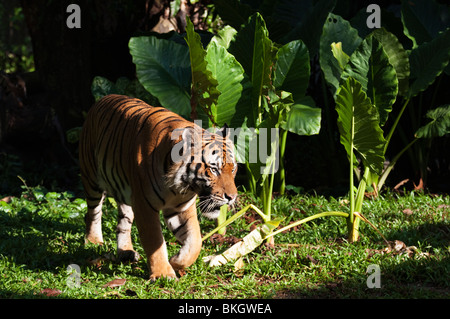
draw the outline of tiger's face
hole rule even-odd
[[[237,190],[234,180],[237,170],[237,163],[235,159],[233,142],[226,137],[226,127],[214,134],[199,128],[188,128],[183,131],[181,139],[177,145],[182,147],[181,164],[175,173],[174,184],[178,186],[181,191],[192,191],[199,195],[200,201],[199,206],[204,216],[210,219],[216,219],[219,215],[220,207],[225,204],[232,206],[237,198]]]

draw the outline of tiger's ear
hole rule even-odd
[[[216,134],[217,134],[223,137],[224,138],[229,138],[230,132],[228,125],[225,122],[223,126],[223,127],[218,130],[217,130]]]

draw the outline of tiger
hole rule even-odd
[[[234,179],[237,171],[233,142],[229,138],[229,130],[226,126],[213,133],[165,108],[152,106],[139,99],[121,95],[112,94],[103,97],[89,109],[80,136],[79,151],[80,173],[87,205],[85,243],[103,244],[103,238],[101,225],[102,205],[106,195],[113,197],[117,203],[118,215],[117,232],[117,258],[122,261],[137,261],[141,257],[133,248],[131,237],[132,224],[135,220],[140,240],[146,256],[151,281],[162,277],[177,278],[176,272],[186,268],[193,264],[198,257],[202,246],[202,238],[197,213],[196,202],[199,197],[199,208],[203,216],[213,220],[218,217],[221,205],[233,206],[238,194]],[[169,259],[160,221],[161,210],[165,223],[181,245],[179,252]]]

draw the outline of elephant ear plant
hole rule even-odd
[[[284,169],[283,165],[284,149],[288,131],[302,135],[316,134],[320,131],[321,110],[315,106],[313,100],[305,95],[310,75],[308,50],[302,41],[296,40],[281,46],[271,41],[264,21],[261,15],[256,12],[238,32],[230,27],[224,28],[205,45],[188,18],[185,37],[174,34],[160,38],[149,36],[131,38],[129,45],[133,61],[136,65],[137,76],[142,85],[166,107],[192,120],[201,119],[204,129],[225,124],[236,129],[237,147],[236,151],[239,162],[245,163],[251,191],[261,198],[263,203],[262,217],[265,222],[271,221],[271,196],[275,179],[275,166],[279,165],[277,178],[280,192],[284,190]],[[262,149],[269,150],[265,157],[260,156],[253,161],[249,159],[249,148],[252,143],[258,144],[255,153],[261,155]],[[261,132],[275,132],[264,139],[260,136]]]
[[[443,72],[449,74],[450,46],[449,9],[432,1],[402,1],[401,14],[401,21],[404,33],[413,43],[412,50],[406,50],[395,35],[383,28],[377,29],[370,34],[364,39],[358,35],[358,30],[352,27],[350,23],[341,17],[330,13],[324,25],[320,42],[319,59],[322,70],[329,89],[335,99],[338,88],[348,77],[352,77],[359,82],[379,113],[380,126],[383,130],[385,140],[383,156],[385,155],[393,135],[405,110],[414,97],[422,95]],[[402,149],[391,158],[388,165],[380,172],[367,172],[366,182],[372,184],[376,193],[382,188],[389,174],[400,157],[421,138],[425,138],[422,134],[415,134],[414,138]],[[421,98],[414,101],[416,105],[408,107],[411,114],[420,116],[424,100]],[[390,119],[391,109],[398,106],[395,118]],[[436,96],[440,81],[437,82],[433,96]],[[429,133],[426,138],[439,137],[440,135],[430,136]],[[434,107],[434,97],[429,106]],[[390,120],[392,120],[389,126],[384,125]],[[358,179],[362,178],[357,169]],[[412,128],[417,130],[418,126]],[[417,123],[422,119],[418,118]]]
[[[229,218],[224,217],[228,208],[222,207],[221,223],[202,239],[205,240],[214,233],[219,231],[251,209],[257,212],[262,218],[264,223],[246,236],[243,241],[222,254],[208,257],[210,265],[217,265],[249,253],[264,241],[272,241],[275,235],[287,229],[320,217],[329,216],[338,216],[349,218],[350,214],[343,212],[324,212],[301,220],[277,230],[283,218],[271,219],[271,201],[275,178],[276,164],[280,165],[277,177],[282,191],[284,183],[284,170],[282,165],[287,132],[303,135],[317,134],[320,128],[321,110],[315,107],[313,100],[306,95],[310,72],[309,52],[302,40],[294,40],[281,46],[271,41],[264,21],[260,13],[254,13],[238,32],[230,27],[224,29],[211,39],[206,47],[202,44],[200,36],[194,31],[192,23],[187,19],[186,36],[172,35],[162,39],[151,36],[131,38],[129,45],[131,54],[136,65],[137,76],[142,85],[166,107],[188,118],[201,120],[205,128],[222,125],[227,123],[239,132],[236,152],[239,160],[245,163],[251,191],[261,198],[263,205],[262,211],[251,203]],[[269,150],[269,154],[263,159],[259,158],[255,161],[249,160],[251,144],[259,141],[256,152],[261,155],[261,147]],[[275,130],[275,136],[267,136],[263,145],[260,133]]]

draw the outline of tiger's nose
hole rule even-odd
[[[228,204],[232,205],[236,199],[237,198],[237,194],[229,194],[225,193],[224,196],[227,201],[228,199]]]

